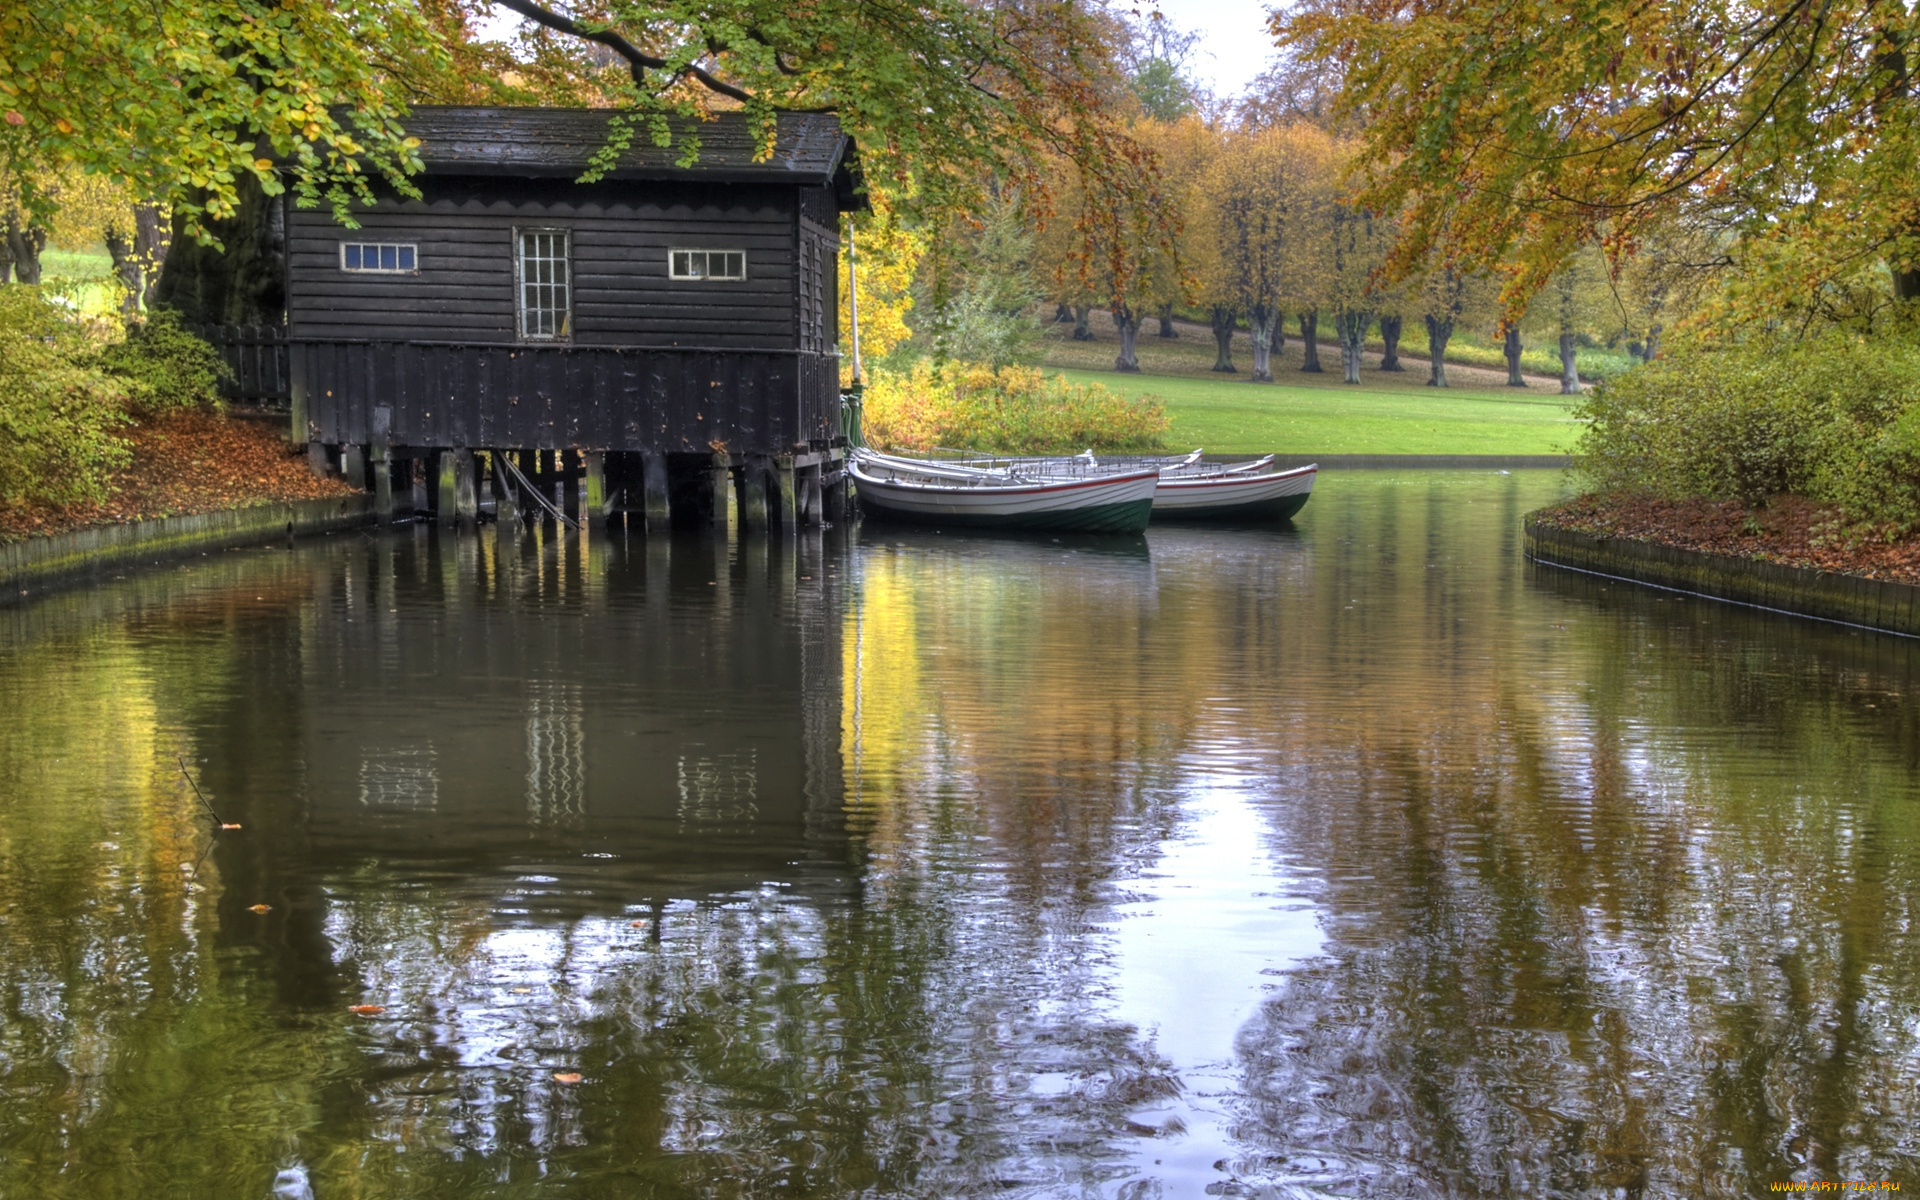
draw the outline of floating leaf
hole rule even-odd
[[[348,1011],[355,1014],[369,1016],[385,1012],[384,1006],[370,1004],[350,1005]]]
[[[238,823],[223,823],[218,827],[222,830],[240,830],[243,826]]]
[[[564,1084],[577,1084],[582,1082],[582,1075],[574,1072],[558,1072],[553,1075],[553,1079],[557,1082]]]
[[[264,914],[271,911],[271,906],[267,904],[262,903],[251,906],[248,911],[258,914]]]

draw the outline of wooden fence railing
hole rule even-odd
[[[202,325],[189,327],[218,350],[232,371],[232,378],[223,385],[223,395],[230,402],[284,409],[290,405],[291,395],[288,347],[284,328],[264,325]]]

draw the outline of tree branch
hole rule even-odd
[[[500,5],[554,31],[602,45],[612,50],[628,62],[631,76],[636,88],[646,88],[645,71],[667,69],[668,60],[644,52],[623,36],[611,30],[593,30],[568,17],[527,0],[492,0]],[[721,80],[696,64],[689,64],[673,76],[669,83],[683,76],[693,78],[712,91],[746,103],[752,103],[757,99],[752,93]]]

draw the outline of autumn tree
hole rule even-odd
[[[1271,346],[1286,300],[1310,295],[1316,311],[1326,262],[1319,252],[1327,247],[1321,237],[1332,195],[1324,169],[1330,148],[1324,133],[1306,126],[1284,126],[1238,133],[1224,144],[1209,181],[1214,207],[1214,231],[1223,270],[1236,306],[1247,317],[1252,343],[1254,382],[1271,382]]]
[[[1393,269],[1412,272],[1433,256],[1467,267],[1504,266],[1503,304],[1517,311],[1584,245],[1605,240],[1617,254],[1632,248],[1646,227],[1677,217],[1729,233],[1718,268],[1732,281],[1711,317],[1732,326],[1798,316],[1860,317],[1869,290],[1904,301],[1920,297],[1920,210],[1912,185],[1920,160],[1911,46],[1920,27],[1920,9],[1868,0],[1766,0],[1760,4],[1702,6],[1687,0],[1569,2],[1550,0],[1495,6],[1480,0],[1311,0],[1276,12],[1272,27],[1283,47],[1305,63],[1324,65],[1342,81],[1336,113],[1357,120],[1364,150],[1357,182],[1362,204],[1405,214]]]

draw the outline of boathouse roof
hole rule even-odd
[[[857,180],[854,144],[832,114],[779,113],[772,156],[756,162],[759,143],[754,123],[743,112],[721,112],[706,120],[671,118],[672,145],[654,146],[644,124],[634,129],[632,143],[605,177],[614,180],[694,180],[717,183],[831,184],[848,196]],[[421,140],[420,155],[429,173],[523,177],[577,178],[607,141],[610,109],[420,106],[403,122],[408,133]],[[689,136],[698,138],[699,154],[691,166],[679,165]]]

